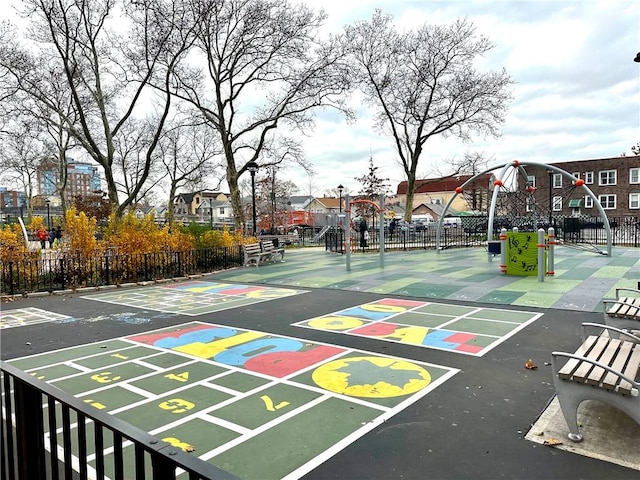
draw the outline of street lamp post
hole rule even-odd
[[[51,230],[50,211],[50,200],[46,198],[45,202],[47,210],[47,222],[48,230]]]
[[[337,188],[339,192],[339,213],[342,213],[342,193],[344,188],[342,184],[339,184]]]
[[[210,220],[210,229],[213,229],[213,210],[211,200],[209,200]]]
[[[253,227],[253,236],[257,235],[256,234],[256,211],[255,188],[255,175],[259,168],[258,164],[254,161],[250,161],[246,166],[247,170],[251,173],[252,197],[252,205]]]

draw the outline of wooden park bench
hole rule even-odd
[[[582,323],[582,344],[575,353],[553,352],[552,357],[553,380],[559,403],[570,432],[568,436],[571,441],[579,442],[583,438],[578,429],[577,414],[579,405],[585,400],[597,400],[611,405],[625,412],[635,421],[640,424],[640,338],[622,329],[595,323]],[[600,333],[587,336],[587,329],[597,328]],[[561,358],[568,359],[562,365]]]
[[[625,288],[620,288],[616,290],[616,298],[609,300],[607,299],[603,300],[604,310],[604,318],[605,324],[621,329],[636,330],[640,331],[640,290]],[[621,295],[621,292],[631,292],[636,296]]]
[[[263,251],[260,243],[250,243],[243,245],[244,261],[244,266],[254,265],[254,266],[258,267],[260,263],[271,259],[272,253]]]
[[[271,254],[270,261],[275,262],[277,257],[280,256],[280,262],[284,262],[284,257],[285,249],[282,247],[275,247],[273,240],[266,240],[261,242],[262,244],[262,248],[263,252]]]

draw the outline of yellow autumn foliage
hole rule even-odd
[[[25,244],[23,233],[19,224],[14,224],[10,225],[5,225],[0,231],[0,261],[5,262],[11,262],[24,259],[29,253],[29,251]]]
[[[66,211],[63,233],[64,235],[64,240],[71,252],[87,257],[99,252],[100,250],[99,245],[96,239],[97,225],[97,221],[95,217],[89,217],[83,212],[77,212],[74,207]]]
[[[116,250],[119,254],[152,253],[171,251],[186,251],[193,249],[194,241],[190,236],[178,230],[172,231],[168,225],[157,225],[153,215],[148,215],[139,220],[132,212],[120,218],[111,217],[104,238],[105,245]]]

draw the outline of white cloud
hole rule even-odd
[[[514,96],[501,137],[497,139],[476,138],[473,143],[465,144],[454,138],[428,140],[418,173],[426,175],[442,169],[443,160],[454,157],[460,158],[467,151],[481,151],[497,164],[516,159],[544,162],[573,160],[630,154],[630,146],[640,141],[640,64],[634,63],[633,58],[640,48],[640,3],[635,0],[526,1],[452,0],[447,1],[419,0],[414,1],[382,0],[378,2],[331,0],[321,4],[329,16],[328,27],[334,30],[354,21],[370,19],[376,7],[394,15],[395,22],[402,28],[412,28],[425,23],[449,23],[464,16],[476,25],[478,33],[488,37],[496,47],[477,64],[479,69],[505,68],[515,81]],[[348,125],[337,116],[320,120],[313,136],[305,140],[308,158],[315,163],[317,194],[343,183],[355,193],[359,187],[353,178],[366,172],[370,154],[384,175],[393,181],[393,190],[403,178],[403,172],[397,164],[392,140],[374,131],[371,116],[362,114],[355,125]],[[300,184],[308,191],[308,180]]]

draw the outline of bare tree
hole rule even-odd
[[[15,185],[25,193],[27,201],[27,216],[30,217],[33,209],[33,199],[37,178],[37,172],[40,161],[51,154],[43,140],[42,127],[33,117],[21,116],[6,123],[0,134],[0,144],[2,152],[3,160],[0,164],[0,177],[10,185]]]
[[[280,164],[290,161],[305,165],[302,149],[292,139],[277,133],[276,129],[281,126],[305,132],[313,125],[313,110],[325,106],[337,108],[350,116],[350,111],[345,108],[343,94],[348,87],[347,67],[342,61],[342,54],[332,44],[320,44],[315,37],[325,17],[324,12],[316,13],[306,5],[292,5],[282,0],[190,0],[185,2],[200,20],[196,43],[205,66],[200,66],[195,62],[184,64],[177,78],[179,87],[176,91],[177,96],[195,105],[220,137],[226,163],[226,175],[237,225],[244,223],[245,214],[242,209],[238,181],[250,162],[260,162],[262,167]]]
[[[410,220],[414,197],[417,167],[427,141],[434,136],[455,135],[467,142],[476,133],[495,136],[499,135],[499,126],[503,123],[510,96],[511,79],[504,70],[486,73],[478,72],[473,66],[473,59],[488,52],[493,46],[487,38],[477,36],[473,24],[464,19],[447,26],[426,25],[400,34],[392,24],[392,18],[377,10],[370,21],[361,21],[345,28],[344,47],[349,50],[353,61],[353,72],[370,104],[374,107],[376,127],[392,137],[408,183],[406,202],[405,220]]]
[[[205,178],[214,181],[214,189],[218,188],[224,177],[224,167],[217,161],[221,154],[220,144],[217,136],[212,136],[210,127],[196,118],[173,119],[159,143],[158,153],[163,166],[162,171],[167,180],[163,183],[168,184],[168,211],[167,220],[172,224],[174,216],[174,201],[179,188],[190,187],[194,189],[205,186]]]
[[[136,201],[147,180],[156,146],[170,111],[171,97],[168,93],[171,70],[180,57],[189,52],[191,37],[190,30],[194,25],[192,13],[186,5],[168,0],[141,0],[134,2],[115,0],[23,0],[23,14],[31,21],[30,36],[37,46],[54,61],[67,84],[77,121],[48,99],[46,82],[42,81],[38,66],[26,60],[29,55],[23,50],[11,55],[6,62],[20,89],[59,115],[66,130],[102,168],[104,173],[110,202],[119,214]],[[142,103],[151,100],[161,111],[143,155],[144,163],[125,200],[119,203],[118,186],[114,173],[118,136],[124,133],[126,123],[140,117],[146,106]],[[164,84],[162,91],[150,88],[152,78],[155,85]]]

